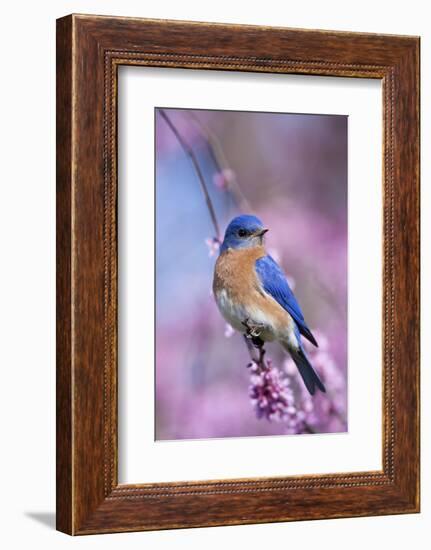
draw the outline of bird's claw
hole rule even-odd
[[[259,337],[264,329],[266,325],[259,323],[251,323],[249,319],[247,318],[241,323],[246,327],[247,331],[246,334],[250,337]]]
[[[264,330],[265,326],[264,324],[251,323],[249,319],[247,319],[241,323],[247,328],[245,335],[247,339],[250,339],[255,347],[259,349],[263,347],[264,343],[261,337],[260,337],[263,330]]]

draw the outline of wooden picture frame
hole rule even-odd
[[[406,513],[419,512],[419,38],[415,37],[308,30],[75,15],[57,20],[57,529],[69,534],[82,534]],[[116,228],[117,168],[117,70],[120,65],[224,70],[381,79],[383,86],[383,155],[384,226],[383,305],[383,470],[377,471],[251,479],[135,485],[118,485],[117,468],[117,239]]]

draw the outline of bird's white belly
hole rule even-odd
[[[240,332],[245,333],[247,329],[244,323],[247,320],[250,325],[262,326],[260,336],[263,340],[268,341],[274,340],[275,336],[273,329],[273,324],[272,320],[268,318],[267,314],[258,308],[255,308],[248,305],[235,303],[229,296],[225,289],[217,292],[215,298],[220,311],[227,322],[236,330]]]

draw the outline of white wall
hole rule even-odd
[[[212,21],[422,35],[422,150],[427,153],[431,148],[430,96],[431,36],[427,2],[411,0],[407,3],[393,0],[352,2],[329,0],[303,0],[296,2],[279,2],[268,0],[262,3],[194,0],[141,2],[136,0],[62,0],[40,3],[15,0],[2,5],[2,75],[0,91],[1,166],[0,235],[1,251],[0,318],[2,383],[0,393],[1,445],[1,482],[0,499],[1,537],[3,548],[13,548],[33,544],[36,548],[57,549],[73,545],[82,548],[146,547],[154,549],[171,547],[216,548],[239,543],[250,548],[280,547],[362,548],[367,545],[384,545],[394,550],[408,546],[418,549],[427,547],[426,538],[431,520],[430,437],[431,401],[425,391],[423,402],[423,438],[422,515],[352,519],[134,534],[96,536],[73,539],[54,531],[54,373],[55,348],[54,333],[55,311],[54,296],[55,190],[55,18],[73,12]],[[431,331],[430,313],[431,247],[430,170],[428,157],[423,155],[422,179],[423,305],[423,335]],[[430,387],[430,338],[423,338],[422,388]]]

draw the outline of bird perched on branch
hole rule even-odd
[[[325,387],[307,358],[301,340],[301,335],[317,347],[316,341],[305,321],[299,305],[288,283],[285,275],[273,258],[266,253],[264,246],[264,235],[268,230],[256,216],[242,215],[233,219],[227,227],[214,272],[213,291],[219,309],[226,321],[235,329],[253,340],[254,345],[262,347],[264,342],[278,341],[291,356],[310,394],[314,395],[316,388],[325,393]]]

